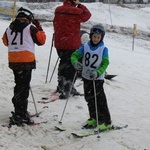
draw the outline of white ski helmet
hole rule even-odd
[[[80,30],[81,36],[81,44],[85,44],[86,42],[90,40],[89,37],[89,33],[88,32],[84,30]]]

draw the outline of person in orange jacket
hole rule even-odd
[[[8,54],[9,68],[12,69],[14,76],[15,87],[14,88],[14,95],[12,99],[12,102],[14,106],[14,112],[12,112],[12,117],[10,117],[10,122],[12,125],[16,125],[20,126],[24,123],[26,124],[30,124],[34,122],[29,117],[28,110],[27,112],[28,102],[29,92],[30,88],[30,84],[32,73],[32,69],[36,69],[35,52],[35,43],[39,46],[44,45],[46,40],[46,36],[38,20],[35,20],[32,12],[22,7],[18,10],[18,14],[16,16],[15,20],[11,22],[9,26],[4,33],[2,39],[4,45],[8,47]]]
[[[58,70],[58,83],[57,92],[59,92],[60,93],[59,98],[62,99],[67,99],[69,96],[69,94],[76,70],[74,68],[71,63],[71,58],[70,60],[71,55],[74,51],[80,47],[81,43],[80,33],[80,29],[81,23],[85,22],[89,20],[91,16],[91,14],[87,7],[79,2],[79,0],[63,0],[63,5],[59,6],[55,9],[53,24],[54,28],[54,43],[55,47],[57,50],[58,55],[60,59]],[[79,94],[74,87],[71,92],[71,94],[75,95],[79,95]]]

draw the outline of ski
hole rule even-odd
[[[25,125],[30,126],[34,126],[42,124],[45,124],[49,121],[45,121],[41,122],[35,122],[31,124],[23,124],[17,127],[24,127]],[[0,126],[10,128],[15,125],[9,124],[4,124]]]
[[[45,124],[49,121],[44,121],[42,122],[33,122],[35,123],[28,125],[30,126],[34,126],[42,124]]]
[[[120,126],[112,125],[111,128],[110,128],[106,130],[100,130],[96,131],[98,130],[89,132],[86,133],[82,133],[80,132],[78,133],[74,132],[70,133],[75,137],[80,138],[87,137],[92,135],[96,135],[100,133],[103,133],[111,131],[120,130],[128,127],[128,125]]]
[[[55,129],[61,131],[66,131],[66,128],[61,127],[59,126],[55,126]]]
[[[54,92],[50,94],[50,97],[42,97],[40,101],[37,102],[39,103],[46,103],[53,102],[58,99],[60,98],[57,97],[56,99],[57,93]],[[49,101],[49,99],[50,99],[50,100]],[[46,101],[47,102],[45,102],[45,101]]]
[[[42,112],[41,110],[40,112],[33,114],[29,114],[30,119],[31,118],[35,117],[39,117],[39,116]]]
[[[105,79],[110,80],[117,76],[118,75],[105,75]]]
[[[59,97],[55,97],[50,99],[49,101],[48,99],[50,98],[44,97],[42,97],[42,100],[39,100],[38,103],[45,104],[57,101],[58,99],[59,101]],[[73,95],[73,97],[76,96],[84,96],[84,93],[80,93],[79,95]]]
[[[60,98],[53,98],[49,100],[42,100],[38,101],[38,103],[45,104],[49,103],[54,102]],[[43,98],[42,97],[42,99],[43,99]]]

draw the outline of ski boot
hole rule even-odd
[[[101,123],[103,124],[99,124],[98,127],[98,128],[100,131],[104,131],[107,130],[111,128],[111,124]]]
[[[96,127],[97,126],[97,122],[96,119],[92,118],[91,118],[87,120],[85,125],[82,127],[85,129],[91,129]]]
[[[27,113],[23,115],[15,114],[14,112],[10,112],[12,113],[12,117],[10,117],[10,127],[12,125],[23,126],[23,124],[25,124],[29,125],[34,124],[34,121],[31,119],[30,118],[28,113]]]

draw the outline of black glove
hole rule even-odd
[[[83,63],[77,62],[73,64],[74,68],[78,71],[82,71],[83,65],[81,64]]]
[[[90,72],[89,76],[91,80],[94,80],[98,78],[99,76],[98,72],[95,70],[94,70]]]
[[[36,27],[37,29],[42,31],[43,30],[41,26],[39,21],[36,19],[35,18],[32,22]]]

